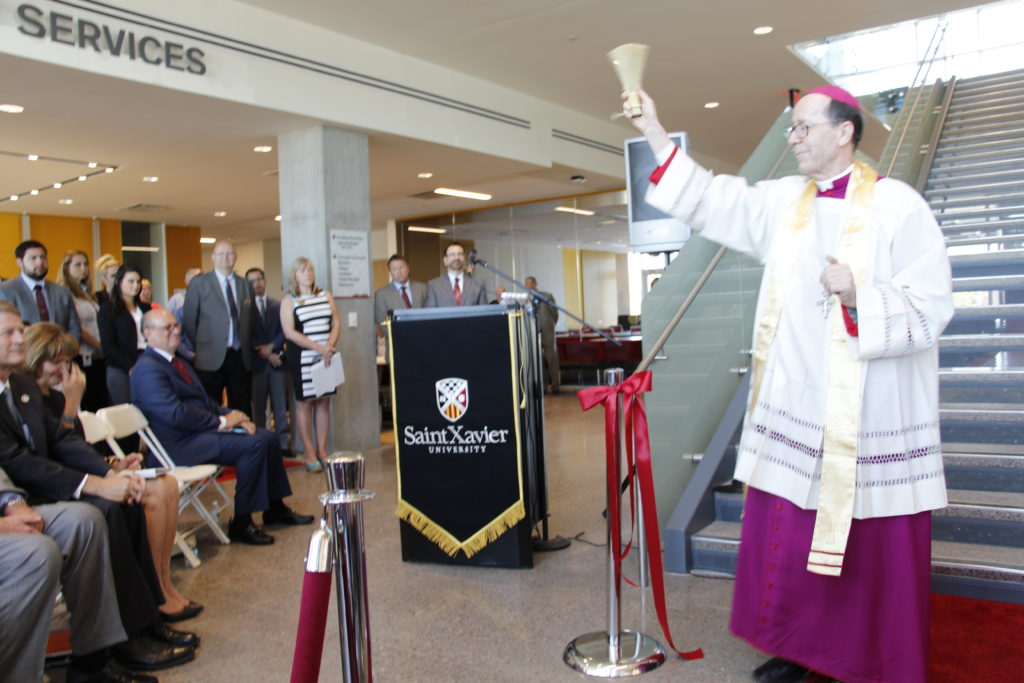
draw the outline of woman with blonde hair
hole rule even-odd
[[[78,250],[68,250],[62,259],[60,270],[57,274],[57,283],[69,290],[80,322],[81,330],[81,343],[76,361],[85,373],[86,390],[81,403],[86,410],[95,411],[111,404],[106,390],[105,361],[103,356],[97,317],[99,306],[91,292],[89,278],[90,273],[88,256],[85,252]]]
[[[311,366],[321,361],[329,365],[340,334],[340,322],[332,296],[317,286],[314,266],[308,258],[298,257],[291,265],[287,282],[288,295],[281,303],[281,325],[286,338],[285,359],[291,373],[296,400],[296,427],[304,447],[306,468],[312,472],[321,471],[323,459],[327,457],[327,439],[330,422],[330,396],[334,395],[334,391],[319,396],[315,393],[311,376]],[[312,429],[315,420],[316,446],[314,451]]]
[[[96,273],[96,285],[100,288],[96,290],[94,297],[98,304],[100,304],[109,299],[113,289],[114,281],[117,271],[121,265],[114,256],[108,253],[100,256],[97,260],[95,265]]]
[[[25,361],[20,371],[34,378],[42,394],[44,407],[65,427],[80,432],[79,425],[76,420],[85,386],[85,378],[76,364],[71,361],[79,350],[77,340],[55,323],[43,322],[29,326],[25,332]],[[171,582],[169,564],[174,544],[178,518],[178,482],[172,475],[165,475],[146,481],[146,488],[141,501],[144,507],[149,547],[163,599],[159,609],[164,620],[170,622],[183,620],[197,615],[204,607],[187,599],[178,592]],[[112,464],[115,471],[140,467],[142,456],[136,452]]]

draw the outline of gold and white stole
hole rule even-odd
[[[807,568],[810,572],[836,576],[840,575],[852,518],[856,488],[856,463],[861,404],[862,364],[848,349],[841,306],[833,306],[828,317],[828,371],[821,483],[818,507]],[[809,223],[817,190],[816,184],[812,179],[791,208],[776,239],[768,282],[762,294],[763,302],[754,342],[752,385],[747,415],[752,416],[758,400],[767,360],[773,344],[805,231]],[[866,163],[855,161],[846,196],[848,206],[835,257],[850,267],[856,284],[860,286],[866,280],[871,242],[871,216],[877,172]]]

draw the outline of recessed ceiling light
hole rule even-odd
[[[480,193],[455,189],[449,188],[435,188],[433,193],[449,196],[485,201],[491,199],[492,195],[484,193]]]
[[[417,232],[438,234],[442,234],[447,232],[447,230],[443,228],[430,227],[424,226],[408,226],[407,229],[408,231]]]
[[[712,101],[704,104],[704,108],[709,109],[714,109],[719,107],[720,103],[716,101]]]
[[[753,32],[756,35],[766,35],[772,33],[774,29],[772,26],[761,26],[754,29]]]
[[[78,177],[78,180],[82,182],[86,181],[88,178],[88,176],[84,175],[82,175]]]
[[[217,211],[212,214],[216,217],[223,217],[227,215],[227,211]]]
[[[281,214],[279,214],[275,216],[275,221],[279,222],[283,219],[282,218]]]
[[[433,177],[433,173],[431,172],[420,172],[417,177],[421,179],[428,179]]]
[[[22,113],[24,111],[24,107],[20,105],[14,104],[0,104],[0,112],[12,114]]]
[[[60,182],[56,182],[52,185],[53,189],[59,189],[62,187],[62,183]]]
[[[159,181],[159,177],[157,176],[146,176],[142,178],[142,181],[148,183],[155,183]]]
[[[559,206],[555,207],[555,211],[567,213],[572,213],[578,215],[587,216],[591,216],[595,215],[595,211],[584,210],[566,206]]]
[[[27,154],[27,159],[31,161],[35,161],[39,159],[39,156],[36,154],[29,154],[28,156]]]
[[[8,198],[12,201],[16,201],[19,199],[19,195],[18,195],[14,194],[16,195],[12,195]]]
[[[258,145],[253,148],[253,151],[259,153],[268,153],[273,151],[273,147],[269,145]]]
[[[29,194],[33,196],[37,196],[39,194],[39,190],[37,189],[32,189]]]
[[[108,167],[104,169],[105,174],[106,173],[111,173],[115,171],[115,167]]]
[[[58,199],[58,203],[64,205],[69,205],[73,204],[73,200],[69,198]]]
[[[217,238],[209,237],[201,237],[199,241],[203,244],[215,244],[217,240],[215,239]]]
[[[98,163],[96,162],[89,162],[88,165],[89,168],[96,168],[98,167]]]

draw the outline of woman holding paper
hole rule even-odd
[[[332,361],[340,363],[340,356],[333,357],[340,332],[340,321],[331,295],[317,287],[313,263],[307,258],[299,257],[292,262],[287,281],[288,296],[281,303],[280,311],[282,328],[286,338],[285,359],[291,373],[296,400],[296,428],[303,444],[307,470],[313,472],[322,471],[321,461],[327,457],[326,447],[330,420],[330,396],[336,392],[333,390],[317,395],[312,378],[313,366],[319,363],[330,366]],[[316,432],[316,449],[314,450],[312,434],[314,419]]]

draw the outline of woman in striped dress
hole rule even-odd
[[[321,461],[327,457],[326,447],[330,421],[330,397],[335,391],[316,397],[311,377],[311,367],[322,359],[328,366],[340,333],[340,322],[332,295],[316,286],[314,265],[306,257],[298,257],[291,265],[287,283],[288,296],[281,303],[281,323],[287,342],[285,352],[286,362],[291,373],[296,400],[296,427],[304,447],[307,470],[315,472],[322,470]],[[313,422],[315,422],[316,450],[313,445]]]

